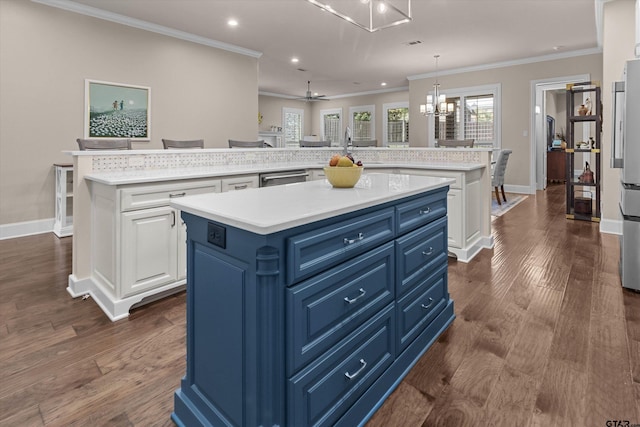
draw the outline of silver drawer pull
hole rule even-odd
[[[169,194],[169,197],[172,198],[182,197],[186,196],[186,192],[181,192],[183,193],[177,193]]]
[[[430,207],[427,207],[426,210],[420,209],[419,214],[422,215],[429,214],[431,211]]]
[[[236,190],[246,189],[248,186],[248,184],[243,184],[245,185],[235,185],[234,188]]]
[[[344,300],[346,302],[349,304],[353,304],[355,302],[359,299],[363,297],[366,293],[366,291],[362,288],[359,289],[360,295],[352,299],[348,298],[350,297],[345,297]]]
[[[358,235],[356,238],[352,239],[344,238],[343,243],[346,245],[350,245],[355,243],[364,239],[364,237],[363,233],[358,233]]]
[[[366,367],[367,366],[367,362],[363,359],[358,360],[361,364],[362,365],[355,373],[351,374],[349,372],[345,372],[345,377],[350,380],[354,378],[360,374]]]
[[[427,305],[421,304],[421,307],[424,309],[430,309],[432,306],[434,301],[433,298],[429,298],[429,304]]]
[[[433,247],[428,247],[430,248],[426,251],[424,251],[421,253],[425,256],[429,256],[432,255],[434,251]]]

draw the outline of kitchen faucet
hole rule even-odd
[[[351,130],[349,126],[346,126],[345,130],[344,141],[344,145],[345,155],[349,153],[351,148],[352,148],[351,134]]]

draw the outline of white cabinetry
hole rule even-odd
[[[178,290],[185,284],[186,270],[186,232],[179,211],[169,206],[170,200],[188,195],[221,191],[221,179],[200,179],[174,182],[133,185],[109,185],[96,182],[91,183],[92,204],[91,281],[89,292],[111,319],[116,320],[127,316],[130,308],[144,299],[148,301]]]
[[[222,179],[222,192],[241,190],[249,188],[255,188],[259,187],[259,180],[258,175],[244,175],[231,177]]]
[[[324,172],[324,169],[311,169],[306,171],[309,173],[309,179],[310,181],[321,180],[326,179],[326,176]]]
[[[73,231],[73,177],[73,165],[69,164],[54,164],[55,174],[56,195],[55,204],[55,217],[53,231],[58,237],[63,237],[72,235]]]
[[[122,248],[122,278],[121,297],[127,297],[172,282],[184,277],[178,277],[178,246],[183,242],[178,242],[178,230],[181,225],[177,223],[177,215],[175,209],[168,207],[159,207],[128,212],[123,213],[121,217],[122,233],[124,244]]]

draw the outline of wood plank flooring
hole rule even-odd
[[[623,420],[640,424],[640,295],[621,288],[617,268],[619,252],[617,237],[599,233],[597,223],[564,220],[564,186],[558,185],[532,196],[493,222],[495,249],[482,251],[470,264],[449,262],[449,284],[457,319],[415,366],[368,423],[368,427],[457,426],[607,426],[607,420]],[[72,299],[65,290],[71,267],[71,238],[58,239],[51,234],[0,241],[0,426],[172,426],[173,393],[185,371],[185,297],[184,292],[134,310],[128,319],[111,323],[92,300]]]

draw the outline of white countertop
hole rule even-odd
[[[312,181],[278,186],[258,188],[222,193],[212,193],[190,196],[172,200],[171,206],[186,212],[211,220],[263,235],[269,234],[339,215],[374,206],[449,185],[454,182],[454,179],[423,176],[369,173],[364,174],[354,188],[334,188],[325,180]]]
[[[326,162],[296,163],[262,164],[233,165],[227,166],[179,168],[173,169],[140,170],[111,172],[94,172],[85,175],[85,179],[108,185],[119,185],[145,183],[186,179],[209,178],[236,175],[284,171],[296,169],[319,169],[326,166]],[[388,168],[458,171],[464,172],[482,169],[485,165],[477,163],[398,163],[365,162],[366,169],[370,171],[375,169]]]

